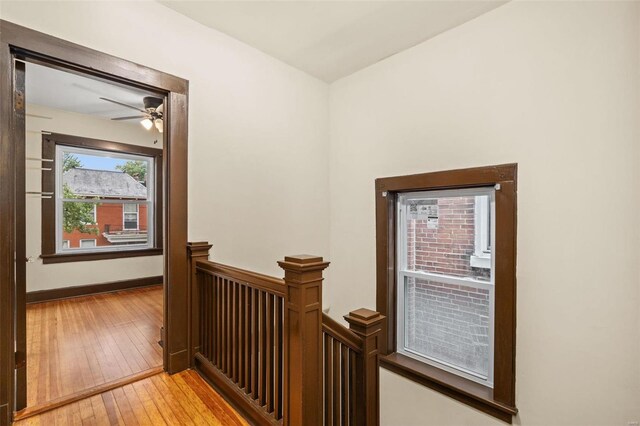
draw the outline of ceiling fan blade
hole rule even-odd
[[[44,116],[35,114],[31,114],[27,113],[26,116],[35,118],[48,119],[53,119],[52,117]]]
[[[161,117],[163,113],[163,104],[160,104],[156,109],[156,113],[158,113]]]
[[[119,121],[120,120],[125,120],[138,119],[142,119],[147,118],[149,117],[145,115],[142,115],[138,116],[131,116],[112,118],[111,120]]]
[[[143,113],[146,113],[146,111],[137,107],[133,106],[123,103],[117,101],[102,97],[98,98],[105,101],[106,101],[136,110]]]

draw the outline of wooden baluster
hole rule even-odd
[[[345,345],[341,345],[341,423],[343,426],[348,424],[348,410],[349,404],[348,400],[349,396],[348,375],[348,354],[349,348]]]
[[[230,327],[231,335],[230,358],[230,369],[229,376],[233,382],[237,382],[237,364],[236,360],[237,350],[237,308],[238,304],[237,299],[237,283],[234,281],[230,281],[231,297],[231,329]]]
[[[243,295],[244,305],[243,318],[244,330],[244,341],[243,346],[244,348],[242,362],[242,367],[243,387],[248,394],[250,391],[251,376],[249,374],[249,365],[251,361],[251,345],[249,342],[251,335],[251,295],[249,286],[245,286]]]
[[[199,285],[197,277],[197,267],[196,269],[197,260],[208,260],[209,254],[212,245],[205,242],[189,242],[187,245],[190,272],[189,277],[189,282],[187,286],[187,300],[189,300],[189,305],[187,315],[188,321],[190,322],[189,333],[187,337],[188,341],[187,347],[189,352],[189,365],[193,368],[195,354],[200,351],[200,322],[201,316],[197,309],[200,305],[199,296]],[[165,342],[165,349],[167,346],[167,342]]]
[[[356,424],[371,426],[379,425],[379,378],[378,357],[382,326],[385,317],[379,313],[368,309],[363,308],[351,312],[343,318],[350,324],[350,330],[363,339],[363,351],[356,363],[356,372],[358,384],[356,394],[357,401]]]
[[[259,367],[259,295],[259,290],[255,289],[254,288],[252,298],[253,307],[252,320],[252,341],[252,373],[252,395],[254,399],[258,399],[258,389]]]
[[[340,425],[340,403],[341,399],[340,396],[341,392],[340,385],[340,346],[341,346],[340,342],[334,339],[333,344],[332,363],[332,367],[333,379],[332,377],[333,387],[332,393],[333,401],[333,412],[332,416],[333,420],[332,425]]]
[[[357,361],[357,356],[356,352],[350,350],[349,353],[350,380],[349,383],[349,414],[348,416],[350,425],[354,425],[357,424],[355,420],[357,408],[356,404],[357,404],[356,392],[358,391],[357,384],[357,367],[356,369]]]
[[[260,308],[260,351],[260,375],[259,398],[260,405],[264,406],[266,403],[266,398],[267,356],[267,333],[266,329],[267,323],[267,311],[266,307],[267,303],[267,294],[261,291]]]
[[[286,424],[311,426],[322,424],[322,393],[319,386],[322,379],[322,279],[323,270],[330,264],[320,257],[304,255],[286,256],[283,261],[278,262],[285,272],[284,278],[287,288],[286,320],[288,337],[288,366],[284,367],[287,375],[285,400],[287,404],[284,419]]]
[[[266,321],[266,327],[265,332],[266,336],[265,355],[265,376],[266,374],[265,383],[266,390],[265,397],[265,402],[268,412],[272,412],[273,408],[273,387],[272,389],[273,381],[273,321],[274,312],[272,298],[272,294],[266,294],[266,311],[265,315]]]
[[[215,340],[216,344],[215,355],[215,361],[214,363],[220,370],[222,361],[222,329],[224,325],[223,317],[222,312],[222,298],[220,278],[216,276],[214,281],[215,287],[215,295],[216,317],[216,321],[217,327],[215,333]]]
[[[239,289],[239,304],[238,327],[238,345],[239,349],[238,356],[238,384],[240,388],[244,388],[244,361],[246,353],[246,349],[244,346],[244,313],[245,307],[244,292],[245,286],[240,284]]]
[[[283,351],[283,342],[282,338],[283,322],[283,299],[277,295],[275,298],[275,331],[274,335],[275,341],[275,349],[274,372],[275,379],[274,402],[274,417],[278,420],[282,417],[282,373]]]
[[[332,343],[333,339],[328,334],[324,334],[324,405],[324,424],[328,426],[332,424],[333,404],[333,400],[331,392],[333,388],[332,381],[333,376],[331,371],[332,363],[331,357],[332,351]]]

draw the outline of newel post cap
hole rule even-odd
[[[193,257],[198,256],[204,256],[204,255],[208,256],[209,252],[213,245],[205,241],[198,242],[187,242],[187,248],[189,255]]]
[[[361,330],[369,330],[375,326],[381,323],[386,317],[378,312],[366,308],[362,308],[350,312],[349,314],[344,316],[344,319],[353,327],[357,328]]]
[[[279,266],[286,271],[300,272],[304,272],[322,270],[326,269],[331,262],[325,262],[321,256],[301,254],[302,255],[295,255],[285,256],[283,261],[278,261]]]

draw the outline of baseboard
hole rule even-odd
[[[163,284],[163,276],[154,276],[152,277],[147,277],[96,284],[44,290],[27,292],[26,299],[27,303],[34,303],[96,294],[149,286]]]

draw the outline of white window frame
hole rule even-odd
[[[490,187],[463,189],[423,191],[399,194],[397,198],[396,247],[396,266],[397,344],[397,352],[427,364],[481,384],[493,389],[494,363],[495,305],[495,283],[494,279],[495,263],[495,257],[490,257],[491,272],[489,280],[481,280],[468,277],[460,277],[414,270],[409,270],[407,264],[407,246],[406,242],[408,209],[408,202],[412,200],[423,200],[427,198],[461,197],[489,195],[490,207],[495,212],[495,189]],[[408,331],[405,322],[405,310],[406,280],[409,277],[434,281],[441,283],[461,285],[489,290],[489,348],[488,371],[487,377],[454,365],[427,356],[407,348],[405,341],[405,337]],[[495,213],[491,218],[491,228],[495,230]],[[495,247],[495,231],[491,236],[491,246]]]
[[[80,244],[80,248],[90,248],[92,249],[97,247],[97,239],[80,239],[79,246]],[[89,242],[89,241],[93,242],[94,245],[90,247],[83,247],[83,243],[85,242]]]
[[[57,144],[56,149],[55,194],[56,208],[55,212],[56,240],[56,253],[80,253],[141,250],[139,249],[154,248],[155,234],[154,236],[155,225],[154,221],[155,199],[155,161],[153,157],[136,154],[131,154],[93,149],[73,147]],[[63,239],[62,221],[63,207],[64,202],[80,202],[96,204],[134,204],[139,205],[143,204],[147,206],[147,242],[143,244],[109,245],[89,248],[64,248],[62,243]],[[146,182],[147,196],[146,200],[112,199],[63,199],[63,182],[62,175],[63,157],[65,153],[107,157],[117,159],[143,161],[147,163],[147,171]],[[93,213],[97,215],[97,206]],[[140,218],[138,213],[138,229]]]
[[[125,205],[133,205],[131,204],[123,204],[122,207],[123,211],[122,216],[122,227],[123,231],[136,231],[140,229],[140,221],[139,204],[132,204],[136,206],[136,227],[134,228],[126,228],[125,223],[126,223],[126,219],[125,218],[127,214],[134,214],[134,212],[125,212]]]
[[[70,247],[70,240],[63,240],[62,244],[63,248],[71,248]],[[66,247],[65,246],[66,243]]]
[[[490,214],[491,204],[491,200],[489,197],[488,203],[482,199],[476,198],[474,212],[476,228],[475,229],[475,250],[470,259],[470,266],[479,268],[490,269],[492,264],[491,259],[491,252],[490,229],[492,225],[488,224],[490,220],[493,221],[493,218]]]

